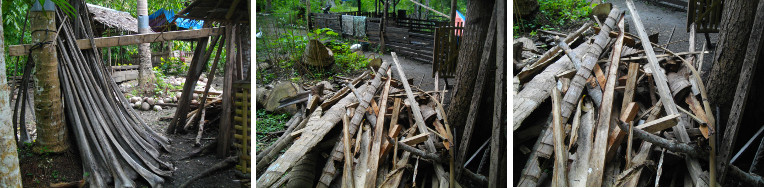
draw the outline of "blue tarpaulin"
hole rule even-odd
[[[150,27],[156,32],[160,32],[164,30],[163,26],[171,22],[172,22],[177,26],[181,28],[190,29],[201,29],[203,24],[203,20],[194,20],[183,18],[178,17],[176,19],[174,10],[167,10],[163,8],[149,15]]]

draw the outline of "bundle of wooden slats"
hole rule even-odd
[[[452,158],[453,150],[452,130],[447,123],[439,95],[424,91],[411,85],[397,61],[397,56],[393,53],[395,67],[391,67],[392,62],[385,61],[373,75],[365,73],[351,81],[347,81],[346,86],[323,100],[316,92],[311,92],[304,108],[287,122],[287,129],[280,138],[269,147],[257,154],[257,185],[264,187],[329,187],[333,185],[339,185],[343,187],[398,187],[403,185],[416,186],[429,185],[443,187],[456,184],[453,178],[454,167]],[[485,176],[470,173],[467,177],[472,178],[476,185],[488,185]],[[392,69],[397,69],[398,80],[393,78]],[[318,170],[322,165],[324,170]]]
[[[578,43],[576,38],[586,38],[582,33],[588,29],[588,25],[569,35],[546,53],[537,61],[527,66],[515,77],[516,91],[514,106],[514,119],[515,151],[522,153],[523,160],[527,160],[519,178],[513,183],[519,186],[667,186],[683,186],[675,182],[684,180],[684,186],[717,186],[717,174],[730,176],[752,185],[761,186],[764,182],[758,175],[743,171],[727,163],[732,147],[727,136],[740,117],[731,117],[719,154],[716,149],[716,121],[706,95],[706,89],[695,66],[702,65],[704,51],[695,52],[694,37],[696,31],[691,30],[689,52],[675,53],[665,47],[650,41],[638,13],[631,0],[626,0],[637,36],[624,32],[624,13],[614,6],[606,20],[598,20],[600,27],[590,39]],[[746,59],[738,90],[744,99],[750,85],[750,71],[745,66],[754,61]],[[551,98],[551,112],[538,109],[547,98]],[[680,168],[670,168],[670,185],[661,182],[661,175],[666,176],[667,166]],[[531,150],[526,143],[537,135],[537,139]],[[752,40],[759,40],[761,33],[756,34],[752,34]],[[568,44],[580,44],[572,50]],[[722,156],[721,162],[717,162],[717,155]],[[748,46],[757,52],[757,46]],[[764,8],[764,3],[760,3],[759,9]],[[552,171],[546,172],[551,167]]]
[[[167,151],[169,140],[153,131],[133,110],[108,73],[105,66],[96,50],[96,46],[87,50],[82,50],[77,46],[76,39],[88,38],[92,40],[94,36],[92,30],[89,16],[84,1],[70,1],[74,7],[79,7],[76,17],[67,16],[59,10],[57,14],[59,20],[63,20],[56,43],[59,61],[59,76],[61,83],[66,118],[71,128],[83,161],[85,177],[90,187],[137,187],[135,181],[139,176],[153,187],[161,186],[164,181],[164,177],[170,176],[173,170],[173,165],[159,158],[161,150]]]

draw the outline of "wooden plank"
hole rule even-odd
[[[100,48],[107,47],[131,45],[145,43],[149,43],[166,41],[177,40],[192,39],[220,35],[224,32],[223,27],[218,27],[214,28],[207,28],[192,30],[176,31],[145,34],[125,35],[121,36],[105,37],[95,38],[94,41],[96,47]],[[27,55],[27,54],[34,44],[27,44],[23,45],[13,45],[8,47],[8,54],[11,56],[20,56]],[[77,44],[80,49],[91,49],[92,47],[89,39],[77,39]]]
[[[631,122],[636,116],[639,110],[639,107],[636,102],[630,102],[624,109],[619,119],[622,121],[627,122]]]
[[[610,123],[611,111],[613,104],[614,93],[616,77],[618,72],[617,67],[619,64],[621,51],[623,44],[624,27],[623,24],[623,16],[620,16],[618,23],[618,27],[621,32],[616,40],[613,48],[612,59],[609,70],[605,90],[603,93],[603,97],[599,112],[599,116],[600,118],[597,124],[593,150],[590,161],[590,167],[592,170],[587,179],[587,186],[597,187],[602,186],[603,178],[603,173],[605,168],[605,164],[607,148],[607,140]]]
[[[627,109],[627,105],[629,105],[633,100],[635,93],[636,86],[637,82],[637,76],[639,72],[639,63],[629,63],[628,69],[627,80],[625,85],[626,87],[624,94],[622,106],[621,105],[622,115]]]
[[[552,98],[553,134],[555,155],[552,182],[551,186],[556,187],[567,187],[567,175],[566,175],[568,156],[567,157],[568,152],[564,144],[564,139],[565,135],[560,111],[560,106],[561,100],[560,91],[556,88],[552,88]]]
[[[384,121],[387,107],[386,107],[391,81],[391,68],[386,71],[387,77],[382,93],[382,98],[380,102],[379,111],[377,115],[376,123],[372,145],[371,154],[368,159],[368,164],[369,164],[367,172],[366,186],[376,187],[376,182],[378,169],[382,146],[383,142],[382,141],[384,133],[384,129],[385,125]]]
[[[648,56],[649,68],[652,69],[653,75],[658,91],[659,95],[667,114],[670,115],[679,114],[678,110],[668,87],[666,75],[660,71],[660,67],[652,46],[649,42],[641,42],[642,45],[647,56]],[[632,0],[627,0],[626,3],[631,13],[635,28],[637,29],[639,37],[641,41],[649,41],[649,38],[641,21],[639,14],[636,9]],[[687,157],[686,162],[691,176],[693,180],[699,180],[702,172],[699,162],[695,159]],[[691,141],[682,122],[681,121],[678,125],[673,127],[673,129],[679,140],[684,143],[687,143]],[[705,186],[701,184],[695,186]]]
[[[607,79],[604,74],[600,66],[598,66],[600,65],[595,63],[593,70],[595,74],[597,82],[602,90],[604,91],[605,85]]]
[[[342,187],[350,188],[355,184],[352,176],[353,174],[353,167],[352,169],[353,162],[353,158],[351,154],[351,149],[350,140],[351,138],[348,129],[350,121],[346,112],[343,118],[343,131],[344,153],[344,167],[343,172]]]
[[[407,138],[406,139],[400,141],[408,145],[413,146],[414,146],[421,143],[426,141],[429,137],[427,133],[421,133],[421,134]]]

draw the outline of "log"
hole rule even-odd
[[[560,54],[562,49],[557,46],[555,46],[546,52],[535,62],[526,68],[525,68],[516,76],[519,80],[523,82],[530,78],[534,74],[539,71],[545,68],[553,62],[550,61]],[[588,30],[592,25],[591,23],[586,23],[577,30],[567,35],[568,36],[564,39],[565,43],[572,43],[582,35],[584,31]]]
[[[550,65],[542,72],[527,83],[523,89],[516,95],[514,95],[513,114],[513,131],[517,130],[524,120],[526,118],[549,96],[551,90],[556,84],[553,76],[572,67],[572,65],[569,58],[561,58],[554,63]],[[601,51],[606,44],[608,39],[607,32],[601,32],[597,36],[593,37],[595,42],[591,44],[583,44],[577,47],[573,51],[577,54],[588,54],[585,56],[593,58],[599,57]],[[583,80],[579,81],[579,78],[574,78],[572,85],[573,92],[568,92],[564,100],[571,100],[571,103],[577,102],[578,97],[574,97],[572,93],[578,92],[583,84]],[[577,71],[577,76],[591,75],[591,71],[594,61],[590,62],[587,60],[583,61],[585,65],[581,67],[589,70],[586,74],[581,70]],[[614,18],[605,22],[606,26],[602,31],[609,31],[615,23]],[[563,102],[563,123],[566,120],[565,109],[566,104]],[[611,11],[611,16],[615,17],[618,11]],[[570,111],[572,111],[572,104],[570,104],[571,108]],[[583,78],[588,78],[588,76]]]
[[[376,88],[380,86],[381,82],[381,76],[375,76],[372,81],[362,86],[368,88],[362,93],[353,92],[352,98],[359,99],[355,96],[361,96],[360,100],[358,100],[358,105],[355,110],[354,115],[350,122],[349,135],[355,135],[359,125],[364,118],[364,114],[371,115],[366,113],[366,108],[368,108],[373,97],[376,92]],[[338,142],[333,149],[320,177],[317,187],[328,187],[337,175],[336,170],[339,167],[335,166],[335,161],[342,161],[344,144],[342,142]],[[383,62],[382,64],[375,74],[376,75],[383,75],[390,66],[390,62]],[[368,115],[365,120],[374,126],[376,118],[368,118]],[[351,84],[348,88],[352,91],[356,90]],[[359,143],[361,139],[356,138]],[[351,97],[349,94],[346,98]],[[356,146],[359,147],[357,142]],[[357,185],[358,181],[356,181]]]
[[[616,78],[618,73],[617,68],[619,64],[621,49],[623,45],[623,16],[618,16],[618,26],[620,33],[615,43],[611,59],[613,60],[610,65],[605,91],[603,93],[603,97],[602,106],[600,106],[599,115],[594,142],[594,144],[590,161],[590,167],[592,171],[587,178],[587,186],[602,186],[603,176],[603,172],[605,168],[605,161],[607,149],[607,140],[610,123],[611,111],[613,105],[614,91]]]
[[[353,158],[351,154],[351,147],[350,140],[351,138],[348,129],[350,121],[347,112],[343,117],[343,132],[344,154],[345,160],[344,164],[343,175],[342,187],[347,188],[351,188],[355,184],[352,176],[353,174]]]
[[[368,173],[365,185],[367,186],[376,187],[377,174],[383,141],[382,138],[384,134],[384,129],[385,125],[384,121],[387,107],[387,101],[390,88],[391,75],[391,71],[389,68],[386,72],[387,77],[382,93],[382,98],[380,102],[379,111],[377,115],[376,124],[375,128],[374,135],[371,147],[371,151],[372,155],[368,156],[369,164],[367,171]]]
[[[719,153],[716,154],[720,161],[718,168],[720,181],[721,183],[725,182],[725,179],[729,159],[734,145],[737,140],[737,135],[743,117],[743,113],[746,107],[754,77],[756,73],[758,58],[761,53],[762,43],[762,39],[761,38],[764,31],[761,27],[752,27],[750,38],[747,45],[745,58],[742,66],[738,83],[736,89],[734,99],[721,144]],[[754,25],[760,25],[764,24],[764,3],[759,2],[757,8]]]
[[[654,79],[657,87],[660,98],[668,115],[679,114],[669,89],[667,83],[666,75],[659,70],[660,68],[652,46],[648,41],[649,41],[647,34],[636,9],[632,0],[627,0],[626,3],[630,11],[641,41],[643,47],[645,52],[648,57],[649,67],[653,72]],[[702,170],[697,160],[692,158],[686,158],[686,162],[691,176],[694,181],[698,182]],[[690,142],[690,139],[686,132],[684,125],[685,122],[680,121],[678,125],[673,127],[675,133],[681,142],[686,143]],[[698,186],[704,186],[702,181],[701,185],[695,185]]]
[[[552,111],[553,117],[553,124],[554,146],[555,154],[553,174],[552,184],[551,185],[555,187],[567,187],[567,178],[566,174],[568,157],[567,155],[568,153],[563,140],[565,136],[564,129],[561,121],[560,106],[561,99],[560,92],[555,88],[552,93],[552,103],[553,107]]]
[[[288,150],[270,166],[257,181],[258,186],[270,186],[290,168],[296,160],[303,156],[321,140],[334,125],[338,123],[341,116],[345,110],[345,105],[349,104],[358,99],[353,95],[349,95],[326,111],[319,121],[311,121],[306,125],[305,129],[307,129],[298,140],[296,140]],[[367,85],[362,86],[359,90],[363,91],[364,96],[369,93],[374,93],[380,85],[381,81],[381,77],[377,76]],[[357,112],[367,107],[367,101],[371,100],[371,94],[368,94],[369,98],[361,100],[358,108],[356,114],[351,121],[351,125],[355,122],[360,122],[362,112]],[[377,70],[377,75],[383,74],[390,66],[390,62],[384,62],[381,67]],[[356,130],[351,129],[351,133]]]
[[[568,185],[574,187],[586,186],[587,173],[589,165],[589,160],[592,146],[593,142],[594,126],[594,116],[595,112],[590,101],[587,100],[584,104],[584,108],[586,112],[581,120],[581,126],[578,132],[580,139],[576,140],[578,147],[576,152],[573,156],[573,158],[576,158],[570,166],[571,166],[570,172],[568,174]]]

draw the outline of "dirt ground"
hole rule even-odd
[[[28,146],[21,146],[19,154],[23,186],[28,187],[47,187],[52,183],[72,182],[81,180],[83,176],[82,164],[76,145],[73,141],[72,146],[67,152],[59,154],[36,154],[31,152]],[[163,153],[161,157],[174,165],[175,169],[171,177],[165,178],[164,187],[177,187],[195,175],[223,160],[215,157],[214,153],[189,159],[179,160],[198,148],[194,146],[196,131],[183,135],[170,135],[170,151]],[[231,168],[194,181],[189,187],[193,188],[224,187],[239,187],[243,178],[237,176],[235,169]],[[164,135],[164,131],[170,122],[169,118],[173,117],[177,108],[172,107],[157,111],[145,111],[135,110],[138,114],[152,129],[160,134]],[[202,136],[201,145],[212,143],[217,136],[217,122],[208,123]],[[28,111],[34,108],[28,108],[26,119],[27,129],[33,138],[36,131],[33,117]],[[213,87],[222,89],[222,78],[216,78],[213,82]],[[141,188],[150,186],[139,177],[136,182]]]

